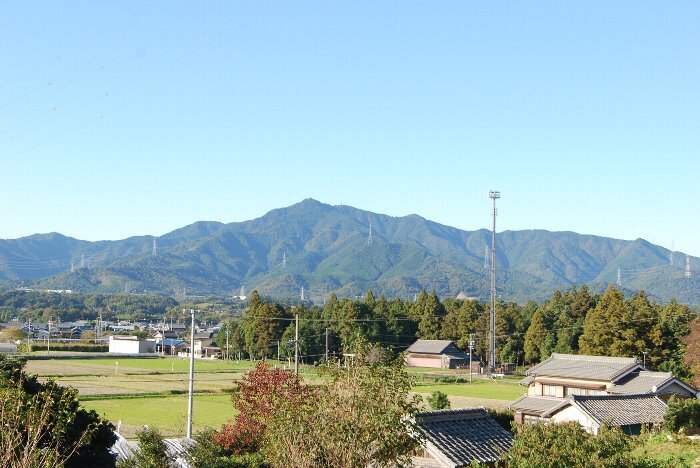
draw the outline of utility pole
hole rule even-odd
[[[50,345],[51,331],[52,317],[51,315],[48,322],[48,326],[47,345],[47,354],[50,354]]]
[[[194,350],[195,310],[191,309],[190,310],[191,317],[190,350],[189,385],[188,406],[187,437],[190,439],[192,438],[192,426],[193,404],[194,376]]]
[[[299,317],[298,312],[295,317],[295,373],[298,377],[298,369],[299,349]]]
[[[229,344],[229,337],[230,331],[227,325],[226,336],[226,357],[227,363],[230,359]]]
[[[474,345],[473,334],[470,334],[469,339],[469,351],[470,349],[469,358],[469,382],[472,383],[472,358],[474,347]]]
[[[329,344],[329,329],[327,328],[325,328],[325,359],[326,365],[328,364]]]
[[[277,340],[277,360],[279,364],[280,358],[280,342],[281,341]]]
[[[491,262],[491,290],[490,313],[489,346],[489,352],[488,375],[495,371],[496,358],[495,353],[495,324],[496,302],[496,217],[497,215],[496,202],[501,196],[500,192],[496,191],[490,191],[489,196],[493,201],[493,209],[492,213],[493,221],[492,239]]]
[[[648,351],[644,351],[642,352],[643,356],[643,364],[644,370],[647,370],[646,365],[646,358]]]

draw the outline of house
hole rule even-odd
[[[548,414],[549,419],[554,423],[577,421],[585,430],[596,435],[604,424],[620,427],[622,431],[629,435],[640,435],[643,426],[657,426],[663,423],[667,407],[666,403],[657,396],[652,394],[643,395],[608,395],[592,396],[574,395],[552,410]]]
[[[164,355],[175,355],[189,346],[184,340],[180,339],[165,338],[161,340],[156,340],[156,352],[160,353]]]
[[[116,336],[112,335],[109,340],[109,353],[132,354],[155,353],[155,340],[147,340],[141,339],[135,336]]]
[[[654,372],[646,371],[635,358],[627,358],[562,354],[554,353],[546,360],[528,370],[527,376],[520,384],[527,386],[527,394],[513,402],[509,407],[515,414],[515,421],[519,423],[552,419],[559,421],[567,415],[578,410],[569,410],[555,418],[552,417],[565,407],[574,406],[574,401],[585,401],[579,397],[602,397],[603,400],[612,402],[627,401],[623,399],[613,399],[613,397],[650,395],[665,401],[673,395],[684,398],[697,398],[697,391],[668,372]],[[639,416],[646,419],[645,423],[657,423],[656,405],[645,413],[644,407],[640,407]]]
[[[410,346],[407,351],[406,365],[414,367],[450,368],[452,369],[469,364],[469,354],[462,351],[458,348],[453,341],[445,340],[425,340],[419,339]]]
[[[474,463],[485,464],[497,464],[509,449],[513,440],[512,434],[503,428],[493,419],[483,407],[465,409],[418,412],[415,417],[415,424],[416,430],[422,438],[421,448],[411,461],[414,467],[433,468],[440,467],[449,468],[470,466]]]

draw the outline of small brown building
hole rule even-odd
[[[414,367],[422,367],[445,368],[455,369],[459,366],[469,366],[469,354],[464,352],[458,348],[453,341],[445,340],[423,340],[419,339],[408,348],[408,355],[406,359],[406,365]]]

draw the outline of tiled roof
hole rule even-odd
[[[534,377],[532,376],[526,376],[526,377],[522,379],[518,384],[526,387],[530,385],[530,384],[534,379]]]
[[[490,416],[484,408],[470,408],[468,409],[432,411],[417,413],[416,422],[419,432],[425,437],[425,449],[436,458],[444,461],[448,466],[459,467],[471,465],[474,461],[482,463],[495,462],[510,448],[513,438],[510,432],[504,429],[494,420]]]
[[[643,371],[632,373],[625,377],[609,388],[609,393],[620,394],[642,394],[654,392],[654,387],[658,387],[675,378],[672,372],[658,372]]]
[[[525,395],[509,405],[510,410],[528,413],[543,414],[548,412],[560,405],[561,405],[567,401],[561,398],[538,396],[533,396]]]
[[[528,370],[527,374],[531,376],[544,376],[612,381],[622,374],[633,369],[639,365],[636,359],[632,358],[624,358],[597,356],[575,355],[553,353],[548,359]]]
[[[449,340],[423,340],[419,339],[410,346],[407,351],[410,353],[441,354],[453,342]]]
[[[599,423],[609,422],[615,426],[621,426],[662,422],[668,406],[660,399],[654,395],[618,395],[584,396],[575,395],[571,397],[571,403],[579,407]]]

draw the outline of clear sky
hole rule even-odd
[[[412,214],[468,230],[490,227],[489,189],[500,190],[498,229],[566,230],[625,239],[642,238],[684,252],[700,256],[700,35],[698,2],[591,1],[562,2],[368,1],[204,1],[120,2],[68,1],[12,2],[4,5],[0,28],[0,238],[55,231],[87,240],[116,239],[139,234],[159,235],[198,220],[243,221],[309,197],[397,216]]]

